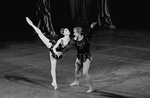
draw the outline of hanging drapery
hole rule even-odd
[[[108,28],[115,28],[115,26],[113,25],[111,20],[108,6],[109,0],[70,0],[70,5],[72,18],[74,23],[77,24],[88,24],[93,21],[98,21],[99,26],[104,26]],[[91,19],[93,18],[98,18],[96,19]]]
[[[91,4],[91,1],[93,0],[70,0],[71,15],[73,20],[74,24],[84,24],[82,25],[87,24],[89,23],[89,12]]]
[[[108,6],[109,0],[97,0],[98,16],[98,22],[99,26],[104,26],[108,28],[112,28],[112,29],[116,27],[112,24],[112,23],[109,11],[109,7]]]
[[[115,26],[113,26],[110,16],[109,10],[108,6],[109,0],[69,0],[61,1],[63,0],[58,1],[48,0],[37,0],[37,10],[36,14],[38,21],[38,27],[44,32],[49,35],[55,35],[54,32],[50,32],[55,30],[53,28],[54,25],[56,32],[59,32],[59,29],[65,26],[67,26],[68,27],[71,23],[72,20],[74,25],[75,24],[84,25],[89,24],[93,21],[98,21],[99,26],[104,26],[108,28],[115,28]],[[53,14],[53,20],[52,22],[51,19],[51,14]],[[93,7],[94,5],[94,9],[93,11]],[[68,10],[69,8],[70,6],[70,10]],[[53,10],[50,9],[53,8]],[[70,22],[68,22],[69,20]],[[52,24],[53,21],[53,25]]]
[[[42,31],[44,33],[47,35],[55,35],[55,32],[51,32],[54,31],[51,19],[51,11],[50,4],[50,0],[37,0],[36,7],[37,7],[36,16],[38,22],[38,26]]]

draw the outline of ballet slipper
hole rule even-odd
[[[71,86],[75,86],[79,85],[79,82],[78,81],[74,81],[74,82],[69,85]]]
[[[50,84],[55,87],[54,88],[56,91],[58,87],[56,83],[52,83]]]
[[[86,92],[88,93],[92,93],[94,90],[92,87]]]
[[[26,20],[30,26],[33,26],[33,24],[31,20],[27,17],[26,16]]]

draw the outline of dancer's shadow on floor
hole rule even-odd
[[[112,93],[101,91],[97,89],[95,90],[94,90],[93,94],[106,97],[111,98],[135,98],[133,97],[122,95]]]
[[[26,77],[20,76],[6,75],[2,76],[6,79],[8,79],[10,81],[16,82],[20,81],[24,81],[34,84],[45,87],[45,88],[49,88],[47,86],[43,85],[41,84],[43,83],[35,82],[39,80],[31,79]]]

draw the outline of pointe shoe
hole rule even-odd
[[[71,86],[75,86],[79,85],[79,82],[78,81],[74,81],[74,82],[69,85]]]
[[[91,88],[87,91],[87,93],[91,93],[95,90],[92,88]]]
[[[30,26],[33,26],[33,24],[31,20],[27,17],[26,16],[26,20]]]
[[[56,83],[52,83],[50,84],[55,87],[54,88],[56,91],[58,87]]]

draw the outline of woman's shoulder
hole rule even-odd
[[[62,45],[64,38],[59,38],[61,39],[58,39],[57,43],[61,43]]]

